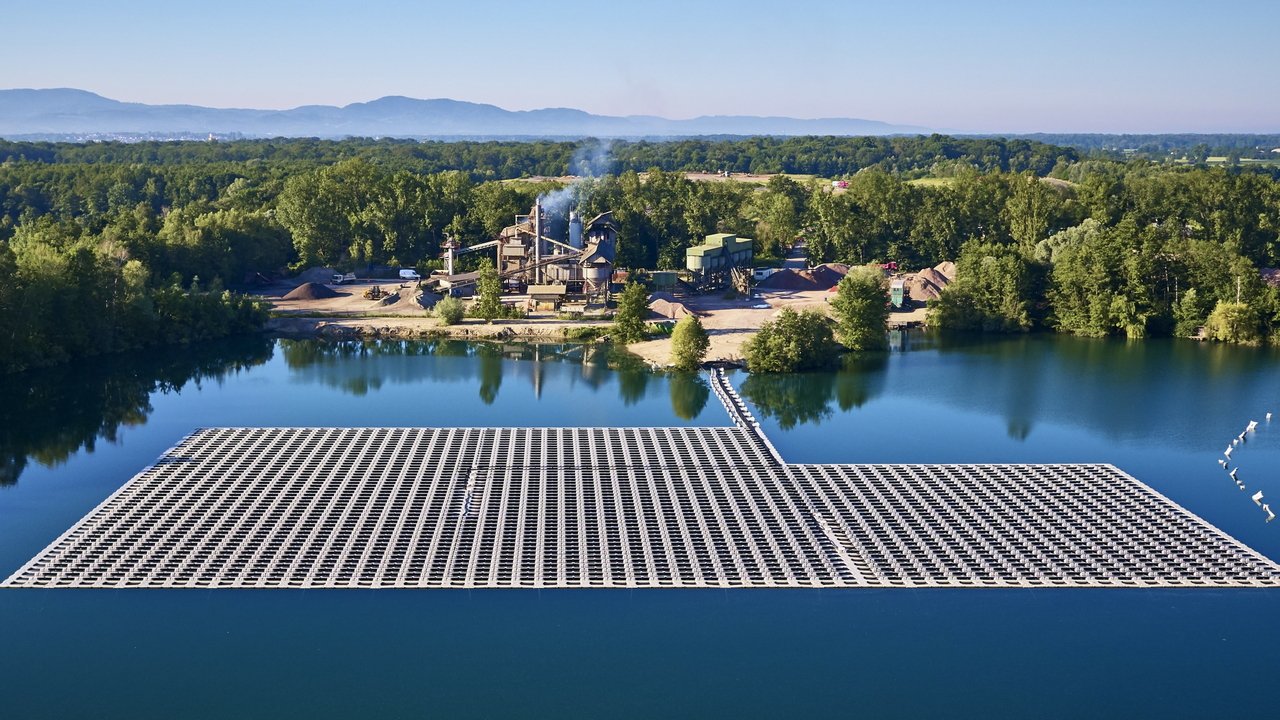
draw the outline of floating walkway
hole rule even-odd
[[[711,378],[735,425],[723,428],[214,428],[198,430],[129,482],[3,583],[6,587],[181,588],[359,588],[940,587],[1280,587],[1280,567],[1110,465],[790,465],[783,463],[725,377]]]

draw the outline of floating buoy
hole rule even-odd
[[[1225,457],[1229,459],[1233,450],[1232,446],[1228,446],[1226,450],[1224,452]]]
[[[1262,507],[1262,500],[1264,496],[1262,491],[1259,491],[1250,497],[1255,503],[1255,504]]]
[[[1265,420],[1269,422],[1270,421],[1272,417],[1272,413],[1271,412],[1267,412],[1265,416]]]
[[[1266,522],[1270,522],[1275,519],[1275,513],[1270,510],[1269,505],[1264,504],[1262,507],[1267,514]]]
[[[1218,463],[1221,467],[1225,468],[1227,464],[1226,460],[1222,458],[1218,459]]]
[[[1229,472],[1229,476],[1234,480],[1238,480],[1237,475],[1238,467],[1236,468],[1232,468]]]

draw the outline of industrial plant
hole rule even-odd
[[[528,214],[516,216],[515,223],[503,229],[495,239],[465,247],[452,240],[444,245],[444,271],[439,280],[439,288],[451,294],[467,294],[474,288],[479,272],[456,273],[458,256],[487,249],[495,251],[497,271],[505,292],[526,296],[531,303],[557,306],[564,301],[591,301],[603,299],[607,296],[616,254],[618,229],[610,212],[604,212],[585,222],[575,211],[569,213],[567,238],[557,239],[549,236],[549,218],[540,203],[536,203]]]
[[[459,272],[459,257],[475,252],[492,251],[507,302],[525,300],[531,308],[558,310],[563,303],[606,302],[614,274],[619,228],[610,210],[585,221],[575,210],[568,214],[567,231],[562,217],[559,222],[560,234],[551,229],[556,223],[539,201],[525,214],[519,215],[493,239],[465,247],[451,238],[444,245],[444,270],[432,278],[442,293],[465,296],[473,292],[480,273],[473,271]],[[732,286],[745,293],[750,285],[754,240],[727,233],[707,235],[703,243],[687,248],[685,268],[679,272],[659,273],[663,289],[700,292]]]

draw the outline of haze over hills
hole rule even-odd
[[[87,91],[72,89],[0,89],[0,138],[58,138],[73,135],[124,135],[183,136],[211,134],[268,137],[335,137],[358,136],[401,137],[635,137],[717,135],[879,135],[929,133],[930,129],[855,118],[798,119],[785,117],[707,116],[681,120],[649,116],[604,116],[564,107],[512,112],[492,105],[445,99],[417,99],[395,96],[340,107],[316,105],[277,110],[211,108],[192,105],[150,105],[112,100]]]

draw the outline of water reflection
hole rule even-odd
[[[537,399],[552,379],[596,391],[616,380],[620,400],[629,407],[646,396],[653,373],[640,359],[605,344],[471,342],[443,339],[414,341],[394,340],[325,341],[307,340],[279,340],[293,382],[319,383],[360,397],[390,385],[449,382],[476,383],[479,399],[488,406],[496,402],[504,381],[521,381],[531,386]]]
[[[14,485],[30,460],[49,466],[57,465],[82,449],[92,451],[100,438],[115,443],[120,428],[144,424],[152,410],[151,394],[181,391],[190,381],[198,386],[207,379],[217,380],[265,362],[272,357],[272,342],[259,336],[220,341],[217,345],[166,351],[157,351],[83,360],[54,368],[0,377],[0,485]]]
[[[1002,418],[1008,437],[1025,441],[1040,421],[1084,427],[1113,438],[1159,440],[1197,436],[1206,417],[1221,417],[1229,427],[1263,410],[1268,402],[1280,409],[1280,378],[1274,371],[1280,359],[1278,348],[1246,348],[1168,339],[1132,341],[1044,335],[1015,337],[951,337],[911,332],[892,351],[888,372],[841,372],[809,376],[812,388],[792,390],[800,406],[790,411],[778,407],[761,408],[762,413],[795,418],[797,422],[821,422],[826,416],[818,399],[831,381],[836,383],[840,407],[847,410],[846,397],[854,408],[881,391],[896,397]],[[753,392],[774,405],[783,400],[780,389],[762,388],[759,381],[743,386],[744,395]],[[871,388],[840,388],[848,382],[873,384]]]
[[[688,372],[670,374],[669,381],[670,398],[674,414],[678,417],[685,420],[691,420],[697,417],[705,407],[710,395],[710,389],[704,377],[700,374]]]
[[[783,375],[750,375],[741,383],[740,392],[763,416],[775,419],[781,429],[790,429],[799,424],[818,424],[832,415],[832,400],[842,410],[846,411],[861,406],[883,391],[888,357],[884,352],[847,356],[840,371]]]
[[[501,349],[490,345],[484,345],[477,348],[480,378],[479,397],[487,405],[492,405],[496,398],[502,383],[503,370]]]

